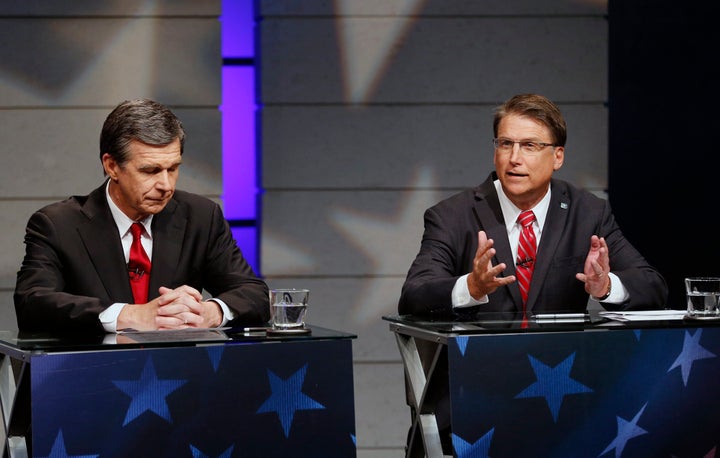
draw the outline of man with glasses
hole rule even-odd
[[[557,106],[545,97],[533,94],[521,94],[513,97],[496,109],[493,122],[494,172],[481,185],[455,195],[429,208],[424,215],[424,232],[419,252],[410,268],[402,288],[398,308],[399,314],[445,318],[472,319],[476,312],[495,312],[521,326],[527,326],[534,313],[585,313],[590,296],[608,309],[663,309],[669,292],[665,280],[623,236],[607,201],[551,176],[563,166],[566,138],[566,124]],[[451,454],[449,399],[446,395],[439,398],[435,414],[444,451]]]
[[[566,124],[558,107],[545,97],[534,94],[521,94],[513,97],[497,108],[493,121],[494,171],[482,185],[455,195],[428,209],[424,215],[425,229],[419,253],[410,268],[399,301],[399,314],[441,314],[485,312],[508,312],[518,314],[519,318],[537,313],[584,312],[590,296],[609,309],[664,308],[668,292],[665,280],[623,236],[607,201],[552,176],[563,165],[566,139]],[[517,221],[520,214],[528,209],[533,212],[532,232],[534,236],[535,252],[525,256],[521,244],[522,226]],[[532,265],[532,273],[528,291],[524,295],[519,284],[521,268]]]

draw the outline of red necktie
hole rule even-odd
[[[532,225],[535,220],[535,214],[531,211],[524,211],[519,216],[517,221],[522,227],[519,238],[518,251],[518,258],[516,262],[516,271],[522,299],[523,311],[522,327],[527,328],[528,322],[526,312],[526,304],[532,276],[536,254],[536,240]]]
[[[130,229],[133,236],[132,246],[131,244],[128,266],[129,277],[133,293],[134,300],[136,304],[143,304],[147,302],[151,267],[151,263],[141,243],[142,224],[138,223],[133,223]]]

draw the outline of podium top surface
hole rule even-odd
[[[305,332],[274,333],[263,327],[203,329],[194,329],[173,331],[127,332],[115,334],[86,335],[80,334],[32,334],[13,331],[0,331],[0,349],[4,353],[14,352],[25,353],[32,352],[49,353],[54,352],[112,350],[135,348],[152,348],[240,343],[267,343],[285,341],[302,341],[354,339],[358,336],[346,332],[308,325]]]
[[[458,314],[433,316],[395,315],[382,316],[383,320],[390,322],[392,330],[396,331],[407,327],[442,336],[480,334],[551,332],[588,331],[623,329],[671,328],[678,327],[682,328],[720,326],[720,316],[704,319],[688,317],[683,310],[661,310],[610,312],[594,310],[584,313],[563,313],[530,315],[528,328],[521,328],[520,314],[510,313],[496,313],[480,312],[463,315]]]

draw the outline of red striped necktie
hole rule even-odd
[[[533,212],[528,210],[521,213],[516,221],[522,226],[519,238],[518,251],[518,257],[516,263],[516,272],[521,294],[523,310],[522,327],[525,328],[529,325],[526,312],[526,304],[535,262],[536,254],[536,240],[532,224],[535,220],[535,216]]]
[[[139,304],[147,303],[151,266],[151,262],[141,243],[142,224],[138,223],[133,223],[130,227],[133,239],[130,251],[128,266],[128,271],[134,299],[134,303]]]

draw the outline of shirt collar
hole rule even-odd
[[[106,198],[113,218],[121,238],[125,236],[129,231],[131,225],[135,222],[122,212],[112,199],[109,193],[109,186],[110,180],[107,181],[105,192]],[[139,221],[143,226],[148,237],[152,240],[151,225],[152,219],[154,215],[151,215],[141,221]]]
[[[494,183],[496,189],[507,230],[508,234],[516,223],[519,215],[523,211],[513,204],[504,192],[501,185],[500,180],[495,180]],[[540,232],[544,226],[551,197],[551,188],[548,184],[548,191],[538,204],[531,209],[535,215]]]

